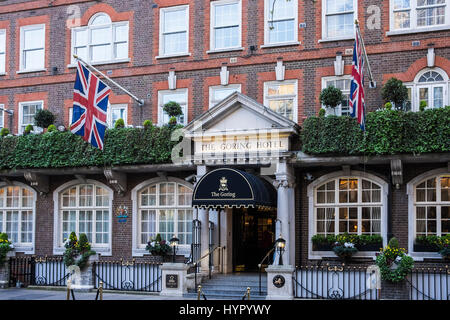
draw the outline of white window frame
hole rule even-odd
[[[0,43],[0,56],[3,56],[5,61],[3,65],[0,65],[0,75],[5,75],[6,73],[6,63],[7,65],[6,58],[6,29],[0,29],[0,35],[3,35],[4,37],[4,42],[2,43]],[[3,51],[2,49],[3,47]]]
[[[241,0],[219,0],[215,1],[211,1],[210,4],[210,50],[206,53],[215,52],[230,51],[239,50],[243,50],[242,43],[242,4]],[[215,7],[217,6],[224,5],[227,4],[238,4],[239,11],[238,14],[239,15],[238,19],[239,23],[238,27],[239,31],[239,38],[237,46],[221,48],[216,48],[215,45]],[[228,26],[231,27],[232,25]]]
[[[24,72],[28,72],[45,71],[46,49],[46,28],[45,24],[37,24],[33,25],[29,25],[20,27],[20,40],[19,69],[18,73]],[[24,57],[25,45],[25,39],[24,35],[25,31],[37,30],[42,28],[44,37],[42,42],[42,48],[36,49],[34,50],[43,50],[43,56],[42,67],[30,69],[31,68],[26,68],[25,63]]]
[[[293,117],[292,121],[296,123],[298,122],[298,80],[296,79],[286,79],[288,80],[278,81],[270,81],[264,82],[264,98],[263,105],[270,109],[269,104],[269,100],[275,99],[273,100],[284,99],[293,98]],[[295,95],[277,96],[281,98],[274,98],[273,96],[269,98],[268,93],[268,86],[272,84],[276,84],[278,85],[285,84],[294,84]],[[284,117],[284,115],[280,114],[280,115]]]
[[[419,111],[420,103],[420,88],[429,87],[429,102],[432,98],[432,94],[431,89],[435,87],[443,87],[443,105],[444,107],[450,104],[449,89],[450,91],[450,79],[446,72],[440,68],[437,67],[433,68],[426,68],[420,71],[416,76],[413,82],[405,83],[404,84],[406,87],[411,89],[411,111],[415,112]],[[422,75],[430,71],[437,72],[443,77],[443,81],[430,82],[420,83],[419,80],[422,76]],[[429,104],[428,102],[427,109],[430,108]]]
[[[188,88],[179,88],[181,89],[171,90],[162,90],[158,91],[158,125],[161,126],[165,124],[167,124],[163,122],[163,107],[162,103],[164,95],[169,94],[181,93],[185,94],[186,100],[185,106],[181,105],[182,110],[183,108],[184,121],[183,123],[179,123],[177,124],[187,125],[188,121],[188,105],[189,103]]]
[[[264,45],[260,47],[264,47],[280,46],[287,45],[292,45],[301,44],[298,40],[298,0],[290,0],[293,4],[294,9],[296,9],[293,15],[294,21],[294,35],[292,41],[278,42],[269,42],[270,25],[270,21],[271,13],[270,15],[271,8],[270,4],[271,0],[264,0]],[[289,20],[287,19],[281,19],[284,20]]]
[[[163,58],[170,57],[185,56],[190,55],[189,50],[189,35],[190,27],[189,29],[190,24],[189,17],[189,5],[183,5],[179,6],[175,6],[162,8],[160,10],[159,35],[159,55],[155,58]],[[186,29],[186,49],[184,52],[176,53],[165,53],[164,50],[164,21],[166,12],[175,11],[180,11],[185,10],[186,19],[185,17]]]
[[[72,180],[58,187],[53,193],[54,211],[53,234],[53,254],[59,255],[63,254],[65,250],[62,237],[62,212],[65,208],[62,207],[62,193],[68,189],[76,186],[85,185],[92,185],[100,187],[104,189],[108,192],[109,200],[107,207],[97,207],[102,209],[109,210],[109,240],[108,244],[94,245],[92,243],[92,249],[104,256],[110,256],[112,253],[112,241],[113,235],[112,231],[113,219],[114,214],[112,208],[114,194],[113,190],[104,184],[95,180],[87,179],[83,184],[78,180]],[[78,204],[79,199],[77,196],[77,210],[83,209],[95,211],[96,207],[92,206],[88,207],[79,207]]]
[[[450,201],[446,202],[439,201],[441,196],[439,192],[436,193],[436,202],[416,202],[416,186],[421,183],[429,179],[439,177],[445,175],[450,175],[448,168],[439,168],[424,173],[414,178],[408,182],[406,187],[408,199],[408,251],[414,260],[421,261],[428,258],[433,259],[441,259],[440,253],[434,252],[414,252],[414,243],[416,236],[416,205],[427,204],[436,206],[436,220],[440,219],[440,207],[443,205],[450,205]],[[437,191],[439,190],[436,186]]]
[[[120,109],[118,110],[123,109],[125,110],[123,119],[124,121],[125,126],[127,126],[128,120],[128,105],[126,104],[109,104],[108,109],[107,118],[107,122],[108,128],[114,128],[115,123],[113,123],[112,115],[113,111],[113,110]]]
[[[141,208],[140,203],[140,195],[143,190],[153,185],[161,183],[172,183],[179,184],[191,189],[193,192],[194,186],[182,179],[173,177],[167,177],[167,179],[157,178],[153,178],[145,181],[136,186],[131,192],[132,206],[132,228],[133,232],[132,241],[132,256],[142,256],[150,253],[145,249],[145,245],[140,244],[140,239],[141,235],[140,228],[140,219],[141,221],[140,212]],[[192,206],[182,206],[184,207],[172,206],[163,207],[155,206],[152,207],[148,206],[143,209],[153,209],[157,210],[158,208],[165,209],[163,208],[179,210],[178,209],[187,210],[192,209]],[[190,245],[186,244],[187,245],[179,245],[177,254],[182,255],[189,256],[190,252]],[[176,228],[174,226],[174,232],[177,232],[177,219],[175,222]],[[157,215],[156,226],[159,227],[158,214]],[[159,198],[159,194],[157,193],[156,197]],[[158,228],[156,228],[156,233],[158,233]],[[194,211],[193,213],[193,220],[194,218]]]
[[[19,102],[19,106],[18,125],[18,133],[23,135],[24,129],[23,127],[29,124],[33,125],[33,133],[39,133],[43,131],[43,128],[38,127],[33,123],[23,123],[23,106],[26,105],[38,104],[42,105],[40,110],[44,110],[44,101],[42,100],[39,100],[35,101],[31,101]]]
[[[71,63],[69,67],[76,67],[76,60],[73,56],[75,53],[75,33],[81,31],[87,31],[87,45],[79,47],[86,47],[88,56],[86,59],[89,63],[96,65],[126,62],[130,62],[129,53],[129,21],[123,21],[113,22],[112,21],[109,15],[103,12],[99,12],[91,17],[89,21],[87,26],[76,27],[71,29]],[[111,37],[111,42],[109,43],[111,48],[111,58],[107,60],[92,61],[92,52],[91,48],[92,46],[91,31],[97,28],[103,28],[108,26],[110,27]],[[116,35],[115,28],[125,26],[127,29],[127,41],[119,41],[127,44],[127,53],[128,53],[126,58],[116,58],[115,49],[115,45],[118,41],[116,41]],[[106,15],[111,22],[101,25],[90,25],[99,15]]]
[[[322,0],[322,39],[318,41],[321,42],[330,41],[349,40],[354,39],[355,35],[354,29],[355,27],[353,24],[353,31],[351,34],[343,36],[335,37],[328,37],[327,34],[327,11],[326,0]],[[357,0],[353,0],[353,22],[358,16],[358,2]],[[344,14],[346,13],[342,13],[340,14]],[[336,15],[338,14],[337,12]]]
[[[347,80],[351,81],[352,77],[351,75],[345,75],[341,76],[336,76],[322,77],[322,90],[326,88],[327,87],[327,83],[328,81]],[[320,106],[325,109],[327,113],[327,114],[331,114],[335,115],[342,116],[342,113],[341,104],[337,106],[336,107],[334,111],[336,113],[332,113],[333,111],[323,105]],[[350,86],[348,92],[346,91],[342,91],[343,94],[350,96]]]
[[[391,35],[411,33],[426,32],[444,30],[450,29],[450,1],[446,0],[445,21],[445,23],[441,25],[427,26],[417,26],[417,0],[411,0],[410,5],[410,28],[395,29],[394,18],[394,0],[390,0],[389,7],[390,29],[387,33],[388,36]],[[437,7],[442,5],[432,5]],[[407,11],[405,10],[396,10],[399,11]]]
[[[20,194],[20,200],[22,196],[22,189],[26,189],[31,192],[32,196],[32,207],[22,207],[22,205],[18,208],[3,208],[9,210],[28,211],[32,211],[32,243],[13,243],[15,252],[22,252],[26,254],[35,254],[35,241],[36,219],[36,207],[37,195],[35,190],[24,184],[19,182],[13,181],[11,186],[16,187],[21,187]],[[5,183],[0,181],[0,189],[10,187]],[[18,231],[20,235],[21,227],[21,220],[19,221]],[[5,232],[6,228],[3,222],[4,231],[0,230],[0,232]]]
[[[334,251],[313,251],[313,247],[311,238],[316,234],[316,221],[315,217],[317,196],[316,195],[318,187],[327,182],[334,179],[360,179],[358,180],[364,179],[381,186],[381,203],[376,203],[362,202],[361,200],[362,190],[361,192],[362,183],[358,182],[358,202],[354,203],[344,203],[340,204],[336,198],[334,203],[330,204],[322,204],[325,206],[338,208],[339,207],[358,207],[358,225],[360,224],[361,210],[361,206],[381,206],[381,223],[380,234],[383,239],[383,246],[387,245],[387,224],[388,196],[389,184],[382,179],[366,172],[351,170],[351,172],[347,173],[343,171],[334,172],[320,177],[308,185],[307,190],[309,207],[308,212],[308,259],[321,259],[325,257],[335,257]],[[374,252],[370,252],[360,251],[355,254],[355,257],[372,257],[375,261],[375,256]],[[339,226],[335,224],[335,228],[338,228]],[[358,233],[360,232],[361,228],[358,228]],[[337,198],[340,195],[336,194]],[[334,221],[340,221],[338,219]]]
[[[228,84],[230,85],[222,86],[223,85],[215,86],[210,86],[209,89],[209,107],[210,109],[220,102],[221,101],[214,101],[213,96],[214,98],[214,91],[224,89],[234,89],[238,92],[241,93],[241,84]]]

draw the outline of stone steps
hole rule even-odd
[[[261,296],[259,293],[259,274],[237,273],[239,274],[233,274],[225,275],[221,274],[217,275],[213,275],[211,279],[205,278],[201,284],[203,293],[206,297],[207,300],[219,300],[223,299],[230,300],[241,300],[246,293],[249,286],[250,288],[250,300],[265,300],[267,292],[267,278],[265,274],[261,276]],[[187,294],[183,295],[187,298],[197,298],[197,290],[189,290]],[[205,300],[202,296],[201,300]]]

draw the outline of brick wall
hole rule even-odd
[[[131,100],[125,101],[129,106],[129,124],[141,125],[144,119],[156,119],[157,97],[155,83],[167,82],[169,67],[175,67],[177,79],[188,81],[190,95],[188,121],[192,120],[207,109],[209,84],[219,82],[219,74],[222,63],[227,62],[230,73],[230,83],[241,82],[243,93],[262,103],[263,99],[261,87],[262,73],[275,74],[275,66],[278,56],[283,59],[287,72],[299,77],[298,104],[299,124],[308,116],[316,114],[319,107],[318,95],[321,89],[321,77],[334,75],[333,64],[337,52],[352,48],[353,40],[325,42],[317,42],[322,37],[321,22],[321,2],[309,2],[299,1],[298,23],[306,22],[306,28],[298,30],[299,45],[263,48],[264,36],[263,1],[242,0],[242,51],[206,53],[209,48],[210,11],[209,0],[164,0],[127,2],[110,0],[100,2],[81,0],[76,1],[58,0],[50,6],[47,1],[3,1],[0,11],[0,27],[7,29],[7,74],[0,77],[0,96],[7,96],[5,108],[17,110],[18,106],[16,95],[25,93],[44,92],[48,95],[47,108],[57,114],[57,124],[67,125],[68,119],[67,110],[70,105],[75,69],[69,67],[71,34],[67,26],[74,4],[79,11],[81,24],[85,25],[92,15],[99,12],[107,12],[114,21],[129,21],[130,28],[129,41],[129,62],[97,66],[144,101],[146,105],[142,106]],[[381,9],[381,29],[370,30],[361,24],[375,79],[378,84],[377,89],[366,89],[366,100],[369,111],[378,108],[382,103],[380,92],[383,83],[391,76],[402,78],[408,71],[414,73],[423,68],[428,45],[432,44],[435,48],[437,65],[450,73],[450,50],[448,44],[449,31],[443,31],[395,36],[386,36],[389,26],[388,15],[389,9],[385,1],[359,1],[358,13],[360,21],[368,20],[367,6],[379,5]],[[159,14],[161,7],[188,4],[190,15],[189,46],[190,56],[165,59],[154,59],[159,53]],[[46,71],[16,74],[19,68],[19,30],[22,25],[35,22],[45,23],[47,28],[46,49]],[[6,126],[17,132],[17,117],[5,116]],[[347,54],[344,58],[346,66],[345,74],[350,74],[351,56]],[[421,42],[418,47],[412,47],[412,40]],[[115,95],[123,95],[118,89],[113,88]],[[236,57],[238,62],[230,63],[230,57]],[[256,46],[252,52],[249,46]]]

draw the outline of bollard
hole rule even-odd
[[[200,284],[198,287],[198,293],[197,300],[200,300],[201,290],[202,286]]]
[[[70,288],[71,282],[69,279],[67,282],[67,293],[66,300],[70,300]]]
[[[251,291],[250,287],[247,287],[247,299],[250,300],[250,289]]]
[[[100,283],[99,289],[100,295],[100,300],[103,300],[103,283],[101,280]]]

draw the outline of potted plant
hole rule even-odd
[[[176,125],[177,117],[181,116],[183,113],[183,111],[179,103],[178,103],[174,101],[169,101],[163,106],[163,110],[169,117],[169,124],[172,125]],[[175,118],[175,121],[172,119]]]
[[[91,246],[85,233],[80,234],[79,241],[75,233],[76,232],[72,232],[69,237],[65,242],[64,247],[65,247],[65,251],[63,255],[64,262],[67,267],[74,265],[78,266],[82,272],[89,264],[89,258],[97,253],[95,251],[91,250]]]
[[[25,127],[23,134],[24,135],[29,135],[34,129],[33,125],[29,124]]]
[[[114,125],[114,126],[116,129],[119,128],[124,128],[125,126],[124,120],[120,118],[118,119],[117,119]]]
[[[330,108],[334,111],[334,115],[335,113],[335,108],[342,103],[343,98],[344,98],[341,90],[332,86],[325,88],[321,91],[320,96],[320,98],[319,96],[320,101],[325,107]]]
[[[55,119],[55,115],[51,112],[50,111],[45,109],[42,109],[37,111],[34,117],[34,121],[36,126],[42,128],[48,128],[50,125],[54,124]]]
[[[7,259],[6,259],[9,252],[13,250],[14,248],[13,244],[8,240],[8,237],[6,233],[0,233],[0,267],[1,267],[6,263]]]
[[[401,80],[394,78],[390,78],[385,84],[382,89],[381,95],[385,102],[391,102],[397,110],[403,110],[405,102],[408,98],[408,91],[406,87]]]
[[[396,238],[392,238],[389,242],[387,246],[380,251],[376,258],[376,264],[380,269],[381,279],[393,283],[398,282],[402,282],[411,271],[413,267],[413,258],[406,254],[406,249],[399,247],[398,241]]]
[[[429,235],[431,236],[419,236],[415,239],[414,244],[414,251],[417,252],[438,252],[439,250],[439,237],[434,235]]]
[[[160,234],[157,234],[155,238],[151,238],[148,242],[146,248],[150,253],[151,255],[156,256],[162,257],[162,259],[172,251],[171,247],[167,244],[166,240],[163,240]]]
[[[358,240],[356,244],[357,249],[360,251],[379,251],[383,244],[382,243],[382,238],[380,235],[374,234],[376,235],[362,235],[358,236]]]
[[[313,250],[316,251],[332,251],[333,249],[333,245],[336,239],[337,238],[333,235],[328,235],[326,236],[318,234],[314,235],[311,239],[313,246]]]
[[[343,242],[345,243],[336,242],[333,248],[334,253],[339,257],[345,261],[349,260],[354,254],[358,252],[358,249],[356,248],[354,243],[350,242]]]

